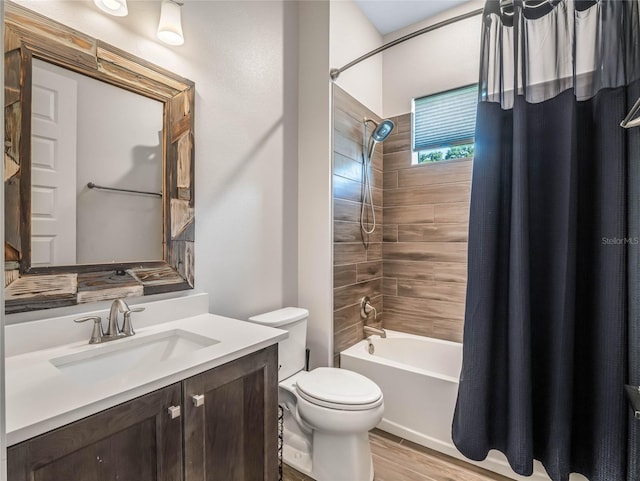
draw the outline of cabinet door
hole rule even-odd
[[[9,448],[7,454],[9,481],[182,481],[182,421],[180,417],[172,419],[168,413],[169,406],[180,406],[181,390],[179,383],[109,409]]]
[[[274,481],[278,478],[277,460],[277,344],[260,351],[183,381],[185,421],[185,481]],[[200,401],[196,402],[193,396],[203,396]]]

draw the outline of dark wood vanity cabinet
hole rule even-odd
[[[181,402],[181,385],[178,383],[109,409],[24,442],[8,449],[8,481],[153,481],[175,481],[181,479],[182,463],[181,441],[182,437],[182,424],[180,418],[172,419],[168,416],[168,406],[179,406]]]
[[[277,346],[274,345],[162,389],[124,403],[8,448],[8,481],[274,481],[278,478],[277,456]],[[172,418],[168,408],[181,405],[181,416]]]

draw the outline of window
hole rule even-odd
[[[413,100],[412,113],[412,137],[413,163],[415,164],[462,158],[472,157],[474,152],[474,141],[478,88],[477,84],[419,98]]]

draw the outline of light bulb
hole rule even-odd
[[[181,23],[181,4],[171,0],[163,0],[161,7],[161,13],[157,33],[158,38],[165,43],[174,46],[178,46],[184,44],[184,38]]]
[[[94,0],[95,5],[103,11],[111,15],[118,16],[126,16],[128,13],[127,0]]]

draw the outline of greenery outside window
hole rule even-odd
[[[478,88],[477,84],[468,86],[414,99],[412,103],[412,136],[413,164],[417,164],[472,157],[474,152],[474,141]]]

